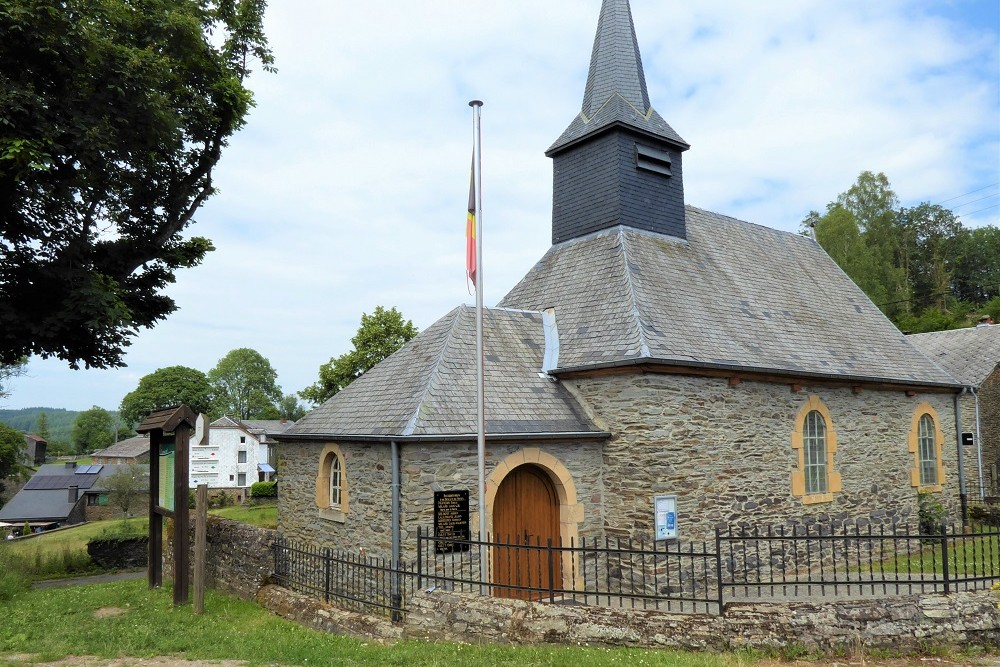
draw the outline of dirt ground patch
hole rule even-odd
[[[125,614],[128,610],[118,607],[106,607],[95,610],[94,614],[94,618],[98,619],[113,618]]]

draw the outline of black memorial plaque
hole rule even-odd
[[[434,492],[434,531],[437,538],[435,552],[441,554],[468,551],[470,546],[467,542],[470,538],[470,523],[469,500],[470,495],[468,490]]]
[[[963,446],[973,446],[975,442],[974,438],[974,434],[971,432],[961,432],[961,441]]]

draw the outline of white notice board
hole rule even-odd
[[[676,504],[677,496],[675,495],[654,496],[654,506],[655,540],[678,539],[678,528]]]

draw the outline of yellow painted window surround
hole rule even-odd
[[[943,490],[945,481],[945,473],[942,456],[944,437],[936,411],[929,403],[925,402],[917,406],[913,416],[908,437],[908,450],[913,456],[913,467],[911,471],[911,485],[920,492],[939,492]]]
[[[320,454],[315,489],[315,503],[320,512],[321,517],[343,522],[348,510],[349,491],[345,459],[340,447],[334,444],[328,444]]]
[[[832,501],[835,493],[842,491],[842,480],[840,472],[834,469],[835,455],[837,451],[837,436],[829,410],[817,395],[810,395],[796,417],[795,426],[791,439],[793,450],[796,454],[796,467],[791,474],[791,494],[802,499],[803,504],[812,504]]]

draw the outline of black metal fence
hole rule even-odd
[[[414,591],[434,588],[536,600],[557,604],[580,604],[721,614],[728,602],[744,600],[779,600],[876,596],[983,589],[1000,579],[1000,530],[987,527],[972,531],[954,526],[943,527],[933,535],[923,534],[907,525],[815,524],[772,527],[731,527],[717,530],[714,541],[680,544],[607,537],[586,539],[568,544],[513,539],[461,540],[438,537],[418,529],[416,560],[393,567],[388,560],[277,541],[274,545],[274,577],[286,586],[349,608],[401,618]],[[490,583],[482,584],[481,563]]]

